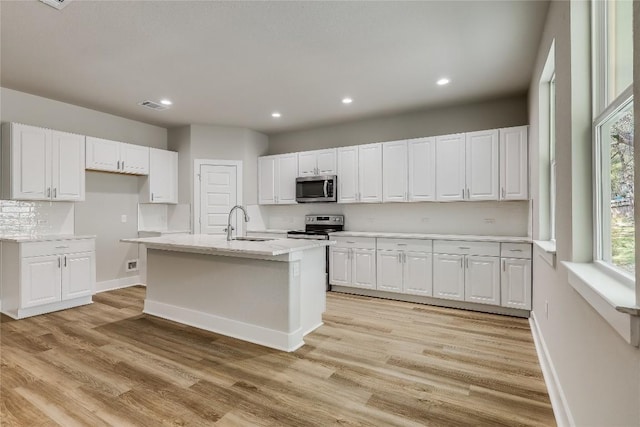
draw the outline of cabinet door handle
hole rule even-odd
[[[506,271],[506,262],[503,258],[502,263],[502,267],[503,271]]]
[[[151,193],[151,200],[154,201],[154,193]]]
[[[466,267],[468,270],[469,266],[469,258],[466,258]]]
[[[465,197],[465,190],[464,187],[461,191],[461,194],[463,200]]]
[[[501,189],[502,195],[503,200],[506,196],[505,188],[504,187]]]
[[[121,164],[122,166],[122,170],[126,169],[125,168],[125,163],[123,160]]]
[[[407,258],[407,254],[403,252],[402,255],[403,253],[403,263],[406,263]]]
[[[402,253],[400,252],[399,251],[397,259],[398,263],[402,263]]]
[[[50,198],[51,196],[51,189],[49,186],[47,189],[47,198]]]
[[[53,197],[54,199],[57,198],[57,188],[54,188],[53,191]]]
[[[467,188],[467,199],[470,199],[470,190],[471,189]]]
[[[463,258],[460,258],[461,269],[462,268],[464,268],[463,262]]]
[[[118,159],[117,164],[117,170],[120,170],[120,162]]]
[[[65,254],[64,259],[64,267],[67,267],[67,257]]]
[[[61,261],[59,256],[58,259],[58,268],[61,268]]]

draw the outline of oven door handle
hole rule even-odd
[[[328,196],[328,180],[325,179],[324,182],[323,191],[324,189],[324,197],[327,198]]]

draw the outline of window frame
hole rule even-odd
[[[549,142],[549,196],[549,240],[554,243],[556,242],[556,194],[557,190],[556,185],[556,144],[557,140],[556,129],[556,74],[554,68],[553,73],[548,83],[549,87],[549,130],[548,140]]]

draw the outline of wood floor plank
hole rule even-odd
[[[290,354],[142,314],[145,287],[137,286],[98,294],[90,305],[17,321],[0,316],[0,426],[177,426],[421,426],[492,425],[555,426],[555,422],[527,320],[518,318],[329,292],[323,326],[305,337],[305,346]]]

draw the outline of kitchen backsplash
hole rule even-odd
[[[37,235],[60,234],[74,234],[74,204],[65,202],[45,202],[0,200],[0,235]]]
[[[490,202],[408,203],[361,204],[314,203],[310,204],[260,206],[265,228],[289,230],[304,229],[304,215],[309,214],[345,214],[345,229],[352,231],[364,231],[453,234],[491,235],[504,236],[527,236],[529,232],[529,201],[499,202]],[[251,223],[249,229],[257,229]]]

